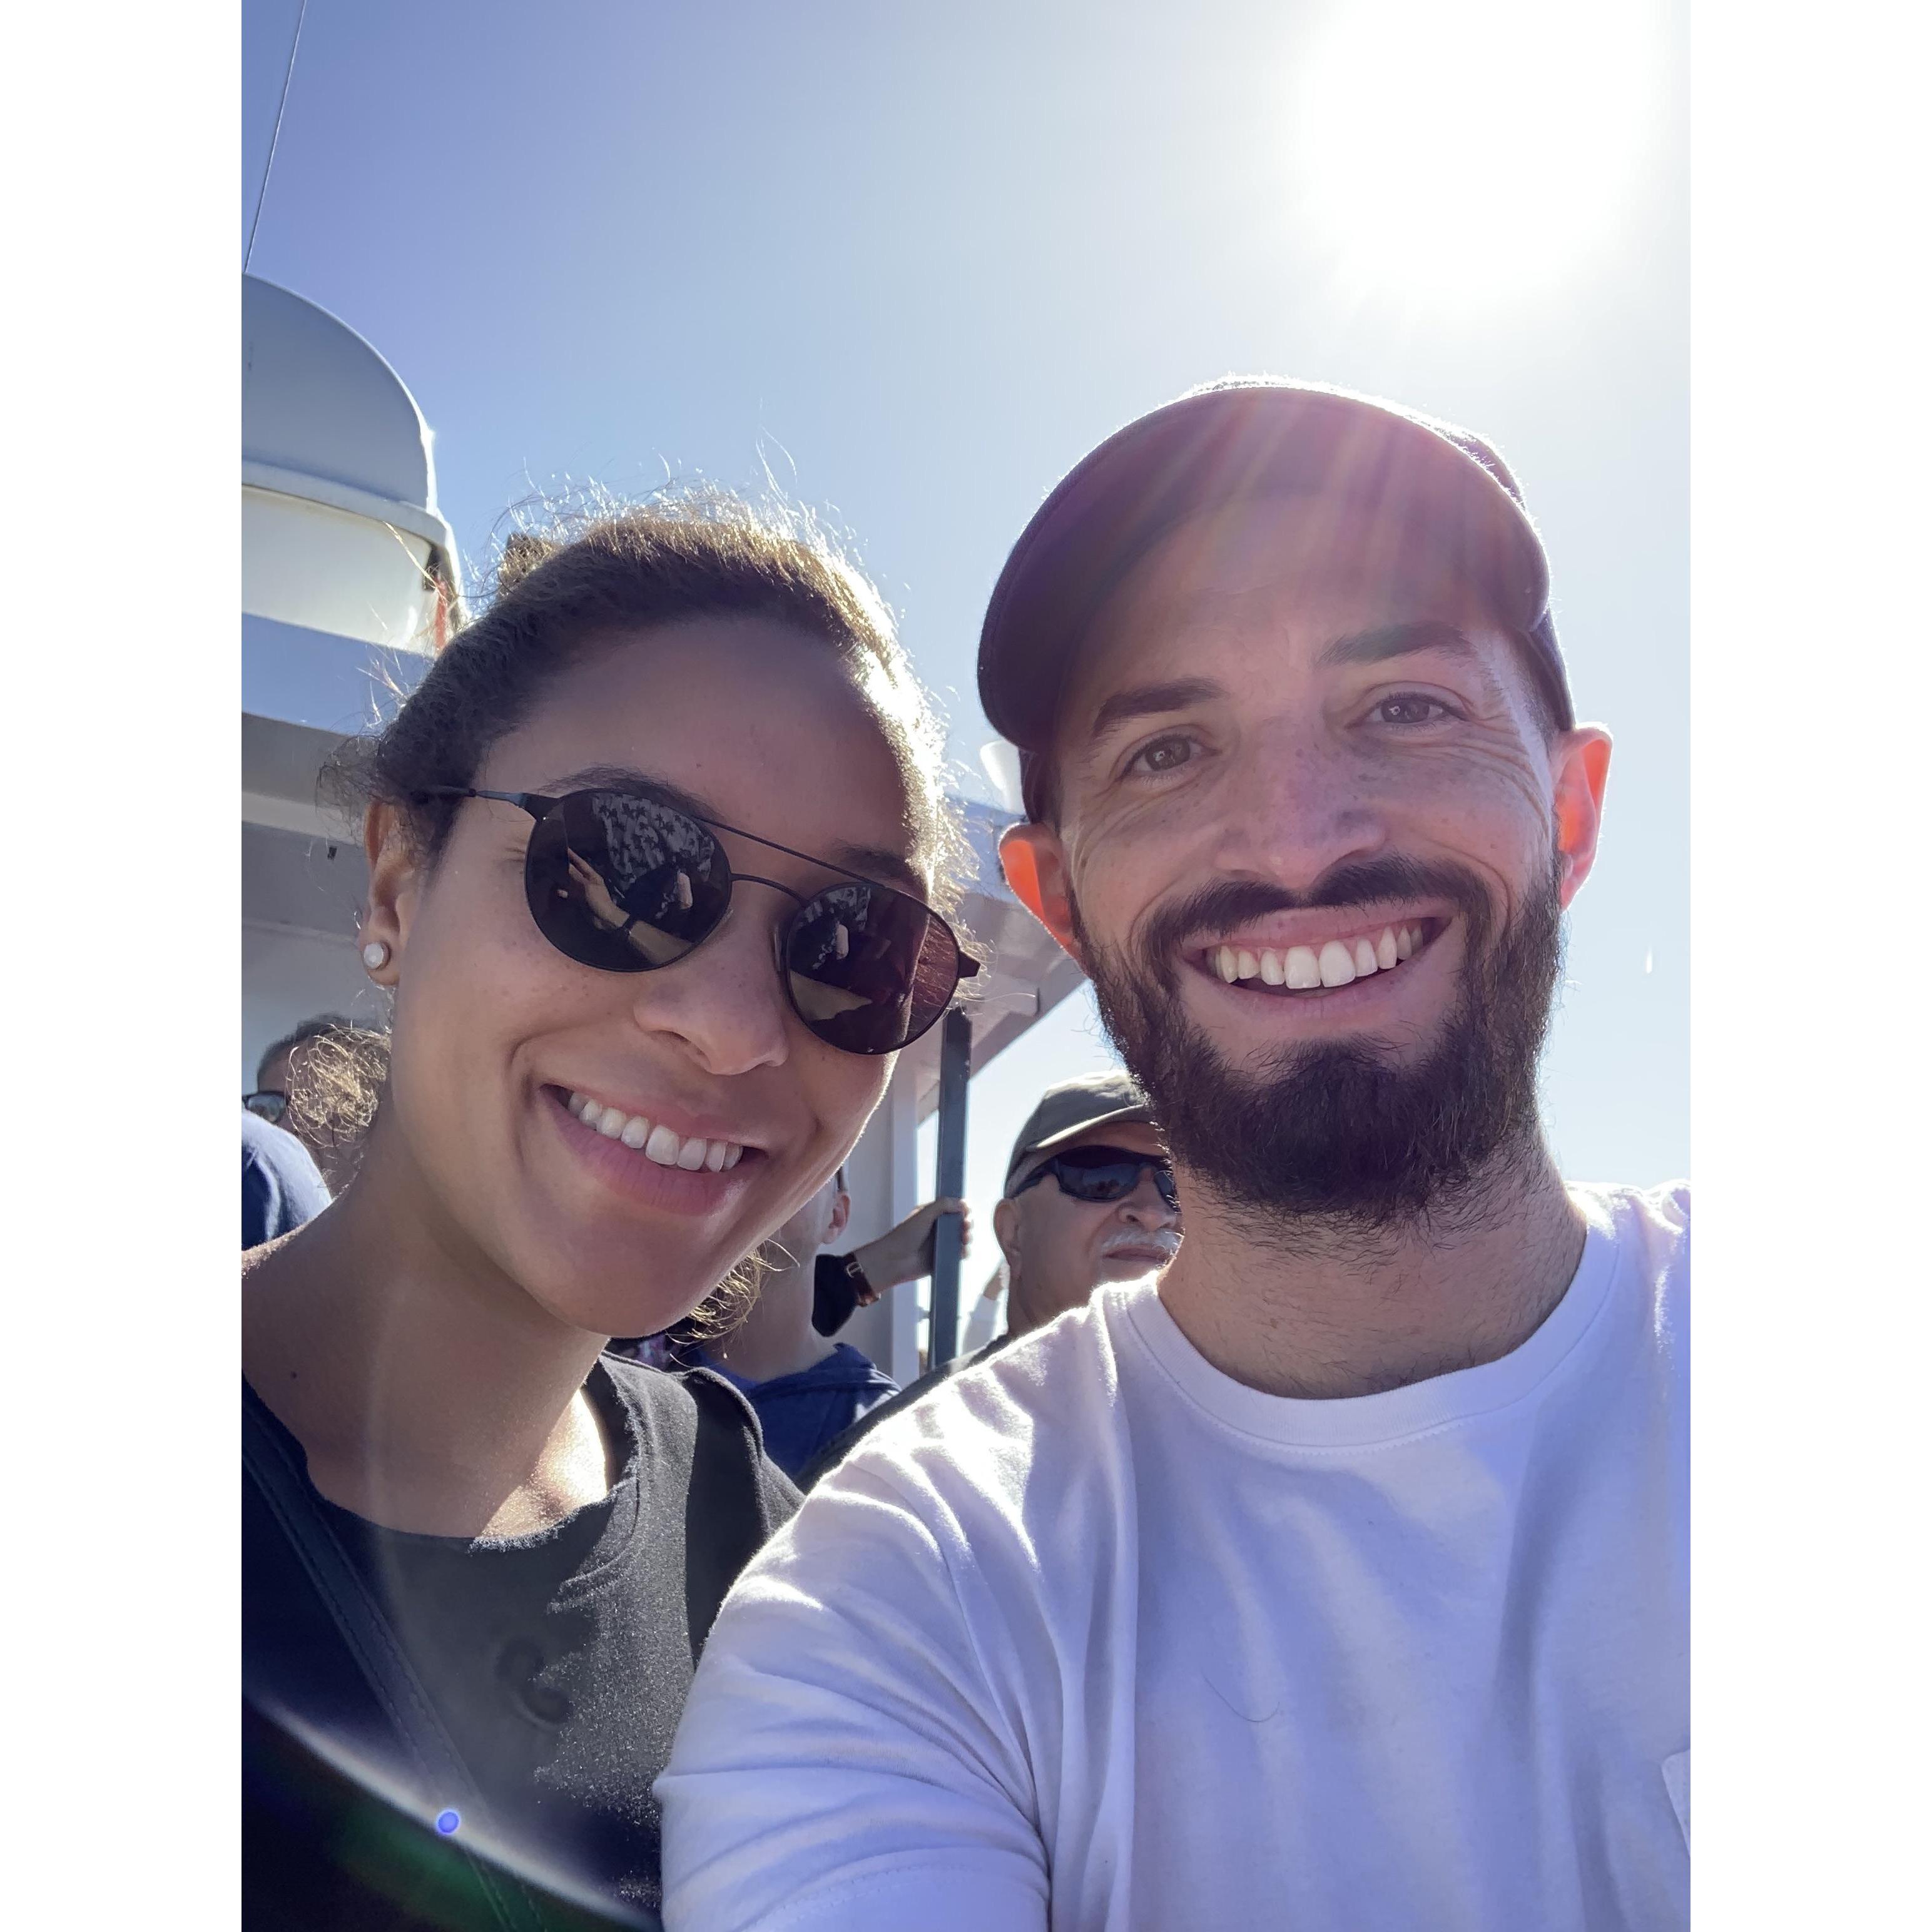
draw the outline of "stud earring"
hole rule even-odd
[[[390,956],[390,949],[386,943],[378,940],[372,940],[362,946],[362,957],[365,967],[372,972],[377,970],[387,964]]]

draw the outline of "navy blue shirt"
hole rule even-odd
[[[831,1354],[806,1370],[758,1383],[736,1376],[700,1351],[688,1351],[684,1358],[722,1376],[743,1394],[759,1418],[766,1456],[789,1476],[803,1468],[829,1444],[876,1406],[898,1393],[898,1385],[862,1353],[848,1344],[838,1342]]]
[[[295,1228],[328,1206],[331,1197],[311,1156],[295,1136],[244,1108],[242,1112],[242,1250],[245,1251]]]

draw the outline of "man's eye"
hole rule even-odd
[[[1192,759],[1196,747],[1186,737],[1174,736],[1159,740],[1142,748],[1129,763],[1128,772],[1157,775],[1178,769]]]
[[[1378,704],[1373,714],[1376,721],[1389,725],[1408,726],[1430,724],[1454,716],[1450,706],[1439,700],[1417,694],[1406,694],[1385,699]]]

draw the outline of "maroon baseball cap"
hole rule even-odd
[[[1020,748],[1023,790],[1029,815],[1040,816],[1041,754],[1049,745],[1066,675],[1088,622],[1106,596],[1155,542],[1184,518],[1245,497],[1318,495],[1358,505],[1364,517],[1388,521],[1490,594],[1504,623],[1516,635],[1560,727],[1571,726],[1575,717],[1550,612],[1547,560],[1515,480],[1497,452],[1473,434],[1390,403],[1313,383],[1243,378],[1208,385],[1135,420],[1089,452],[1052,492],[1016,541],[994,590],[982,628],[978,671],[982,706],[994,727]]]

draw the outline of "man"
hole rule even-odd
[[[1004,1257],[1007,1298],[1006,1329],[979,1348],[934,1370],[868,1412],[820,1452],[795,1479],[808,1490],[875,1428],[943,1382],[1072,1308],[1082,1306],[1102,1282],[1137,1280],[1168,1264],[1180,1244],[1172,1171],[1144,1098],[1127,1075],[1110,1072],[1068,1082],[1048,1090],[1023,1126],[1012,1153],[1003,1197],[994,1210],[994,1231]]]
[[[931,1270],[933,1226],[941,1211],[966,1212],[962,1201],[929,1202],[885,1234],[845,1256],[826,1256],[819,1251],[844,1232],[851,1202],[843,1168],[766,1243],[756,1295],[742,1319],[719,1338],[704,1341],[688,1326],[670,1331],[667,1360],[720,1372],[743,1393],[759,1418],[767,1455],[795,1480],[834,1441],[898,1392],[898,1386],[857,1348],[826,1338],[817,1324],[826,1297],[826,1262],[854,1296],[868,1304],[886,1289]]]
[[[982,633],[982,701],[1022,751],[1028,817],[1003,848],[1009,879],[1093,976],[1106,1019],[1156,1110],[1172,1153],[1188,1239],[1157,1286],[1112,1287],[875,1435],[820,1487],[742,1582],[714,1634],[666,1774],[668,1922],[674,1927],[1069,1926],[1650,1929],[1688,1923],[1687,1192],[1565,1186],[1537,1119],[1535,1069],[1558,970],[1560,920],[1593,862],[1610,742],[1574,722],[1540,542],[1501,460],[1474,437],[1387,405],[1307,386],[1261,382],[1201,392],[1130,425],[1088,457],[1043,504],[1006,563]]]

